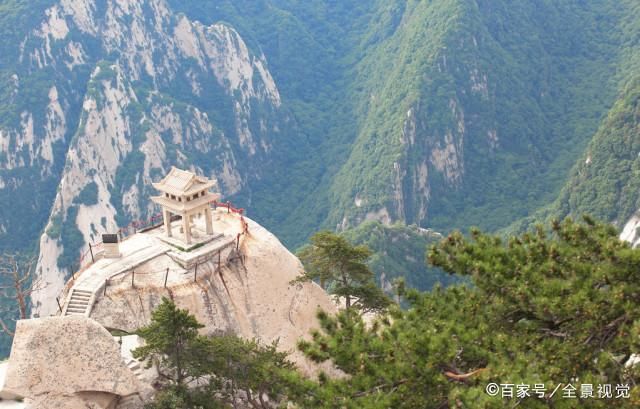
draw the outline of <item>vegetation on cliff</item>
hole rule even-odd
[[[254,340],[246,340],[230,334],[211,336],[198,335],[198,329],[204,327],[187,310],[179,309],[170,299],[164,298],[162,303],[153,311],[150,324],[137,331],[147,344],[132,351],[134,356],[158,367],[160,372],[162,388],[152,403],[146,406],[150,409],[184,409],[188,408],[213,409],[236,407],[241,403],[252,408],[261,409],[271,408],[285,397],[293,397],[302,386],[302,378],[295,372],[293,363],[287,360],[287,353],[277,351],[277,344],[263,345]]]
[[[313,235],[310,240],[310,244],[302,249],[298,254],[306,269],[298,281],[316,281],[328,292],[344,303],[344,309],[354,308],[362,313],[385,310],[391,302],[381,288],[375,283],[373,271],[367,266],[367,261],[372,254],[368,247],[361,245],[355,246],[348,242],[344,237],[328,231],[322,231]]]
[[[403,279],[408,287],[424,291],[431,290],[437,283],[444,286],[460,282],[460,277],[445,273],[442,269],[428,265],[424,249],[436,243],[442,239],[442,235],[432,230],[421,228],[416,225],[405,225],[401,223],[395,223],[391,225],[385,225],[377,221],[367,221],[354,228],[345,231],[341,233],[348,241],[356,245],[364,245],[371,250],[372,255],[367,261],[368,265],[376,275],[376,280],[385,291],[393,292],[392,283],[397,279]]]
[[[567,219],[545,227],[506,240],[474,229],[468,239],[456,231],[428,250],[429,261],[448,273],[468,276],[474,285],[456,285],[427,292],[399,290],[410,306],[404,309],[396,305],[367,323],[356,309],[348,308],[333,316],[320,312],[321,329],[313,332],[310,340],[300,340],[299,347],[306,356],[318,362],[330,362],[347,375],[335,378],[322,374],[315,380],[303,380],[291,371],[277,381],[274,390],[291,393],[282,402],[291,401],[300,407],[327,408],[431,408],[454,407],[492,408],[516,406],[526,408],[605,408],[610,407],[631,408],[640,405],[640,367],[625,365],[640,348],[640,285],[636,277],[640,264],[640,252],[618,239],[615,228],[587,217],[580,223]],[[485,389],[493,383],[512,390],[512,396],[491,396]],[[529,386],[528,396],[516,396],[515,385]],[[584,397],[582,385],[592,385],[593,397]],[[598,385],[610,385],[611,396],[603,395]]]

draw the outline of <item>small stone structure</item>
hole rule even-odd
[[[186,245],[192,243],[192,223],[194,217],[204,214],[206,232],[207,236],[213,234],[210,203],[218,199],[221,195],[207,191],[217,183],[204,177],[198,176],[191,172],[172,167],[169,173],[159,183],[153,183],[154,187],[164,195],[150,197],[153,201],[161,206],[166,234],[169,238],[174,236],[171,227],[171,215],[179,215],[182,219],[182,231]]]
[[[103,253],[103,257],[108,258],[118,258],[122,256],[119,249],[119,239],[117,234],[102,234]]]

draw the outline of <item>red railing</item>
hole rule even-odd
[[[242,208],[236,208],[232,206],[231,202],[228,201],[225,203],[214,200],[211,203],[216,210],[218,206],[219,207],[225,208],[230,212],[236,213],[242,215],[243,215],[245,210]]]
[[[79,256],[78,263],[79,268],[82,269],[83,265],[86,261],[90,260],[90,264],[94,262],[98,255],[102,250],[102,241],[97,243],[89,243],[86,251],[85,251]]]
[[[242,228],[241,227],[241,232],[238,236],[248,233],[248,224],[243,217],[245,209],[243,208],[236,208],[232,206],[230,202],[222,203],[215,201],[211,202],[215,210],[218,207],[226,208],[228,212],[233,213],[239,214]]]
[[[121,240],[127,237],[140,231],[159,226],[162,224],[162,214],[158,213],[153,215],[149,219],[143,220],[135,220],[131,222],[126,226],[123,227],[118,230],[118,235]]]
[[[79,269],[72,274],[72,279],[67,282],[60,295],[57,299],[59,303],[68,292],[75,281],[83,271],[87,269],[98,258],[102,251],[102,242],[96,243],[89,243],[87,250],[81,253],[78,260]],[[118,234],[120,240],[138,232],[161,226],[163,219],[162,214],[158,213],[145,220],[135,220],[131,222],[126,226],[119,229]],[[240,214],[241,232],[237,234],[236,241],[236,250],[239,250],[241,236],[249,234],[249,226],[243,216],[246,209],[234,207],[228,200],[226,203],[215,201],[210,202],[214,209],[219,207],[227,209],[228,213]],[[126,273],[136,274],[128,270]],[[110,280],[116,277],[111,277],[105,284]],[[220,267],[219,260],[218,262],[218,270]],[[170,271],[166,271],[167,276]],[[197,267],[195,271],[197,275]]]

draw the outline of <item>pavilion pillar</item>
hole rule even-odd
[[[171,213],[168,209],[163,209],[163,218],[165,231],[168,237],[172,237],[171,222]]]
[[[189,216],[186,212],[182,217],[185,240],[187,244],[191,244],[191,232],[190,227],[191,229],[191,224],[189,218]]]
[[[210,235],[213,234],[212,223],[212,216],[211,209],[208,204],[204,211],[205,216],[206,234]]]

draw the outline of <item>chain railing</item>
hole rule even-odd
[[[135,288],[136,284],[136,277],[146,277],[163,274],[163,287],[167,289],[168,279],[170,274],[180,274],[185,275],[190,273],[190,269],[186,271],[183,269],[171,269],[171,267],[167,267],[159,270],[141,272],[136,270],[135,268],[119,272],[114,274],[105,280],[103,291],[103,296],[107,294],[107,287],[111,284],[120,284],[129,280],[131,280],[131,288]],[[217,251],[206,258],[196,263],[193,269],[193,281],[197,282],[198,276],[198,272],[202,273],[202,266],[208,266],[210,261],[214,260],[214,268],[212,272],[209,268],[209,274],[221,273],[222,269],[222,252],[224,248]]]
[[[79,266],[78,270],[72,273],[72,277],[65,285],[56,300],[61,312],[62,308],[60,302],[64,299],[79,276],[93,264],[97,260],[102,257],[104,250],[102,241],[97,243],[89,243],[87,249],[79,255],[77,266]],[[127,225],[118,229],[117,233],[120,241],[136,233],[147,231],[162,225],[163,221],[163,217],[161,213],[155,213],[149,219],[138,220],[134,220]],[[216,199],[209,204],[215,210],[219,208],[227,209],[227,213],[237,214],[240,216],[241,232],[236,235],[236,251],[240,250],[240,241],[241,237],[248,234],[249,230],[249,226],[244,217],[245,209],[234,207],[230,201],[224,202],[219,202]],[[115,275],[131,273],[132,277],[132,283],[135,284],[135,273],[132,269]],[[108,282],[116,276],[106,279],[105,286],[105,292]],[[172,216],[172,221],[178,220],[180,216]],[[169,271],[167,267],[165,282],[165,287]],[[194,276],[197,276],[197,269],[198,263],[194,271]],[[220,260],[217,261],[218,269],[220,268]],[[149,273],[137,273],[140,274],[152,274],[156,272]]]

